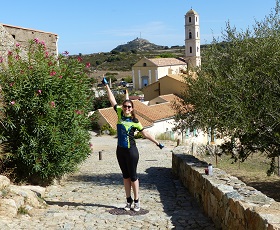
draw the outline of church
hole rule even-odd
[[[180,81],[180,75],[190,67],[198,67],[201,65],[200,46],[200,35],[199,16],[197,12],[192,9],[185,14],[185,57],[179,58],[157,58],[149,59],[144,57],[135,64],[133,65],[132,70],[133,88],[137,90],[144,89],[147,91],[146,87],[152,84],[158,82],[162,78],[169,75],[173,75],[173,79],[176,74]],[[157,94],[158,96],[162,94]]]

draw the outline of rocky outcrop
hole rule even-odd
[[[46,204],[41,197],[43,197],[45,192],[45,188],[38,186],[21,186],[13,185],[7,177],[0,175],[0,216],[10,217],[14,217],[18,214],[22,213],[27,214],[33,213],[34,209],[41,208],[45,207]]]

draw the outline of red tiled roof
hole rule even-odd
[[[158,66],[163,66],[178,65],[186,65],[186,62],[182,60],[175,58],[153,58],[148,60],[152,61],[151,62]]]
[[[98,109],[98,110],[102,117],[108,122],[111,127],[116,128],[117,120],[117,115],[114,109],[112,108],[114,107],[108,107],[110,108]]]
[[[152,120],[153,122],[161,120],[166,119],[173,117],[176,113],[171,107],[171,103],[167,102],[168,103],[163,103],[150,106],[148,106],[139,101],[133,101],[136,114],[140,116],[142,116]]]
[[[180,100],[181,99],[177,96],[173,94],[166,94],[168,95],[164,95],[158,96],[168,102],[172,102],[176,100]]]
[[[184,77],[184,75],[182,74],[169,74],[164,77],[167,77],[172,78],[178,81],[185,82]],[[158,79],[160,80],[163,78]]]

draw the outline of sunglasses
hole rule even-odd
[[[124,108],[126,108],[130,109],[132,106],[127,105],[123,105]]]

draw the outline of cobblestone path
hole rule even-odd
[[[32,216],[22,215],[12,220],[6,219],[0,219],[0,230],[35,229],[50,229],[54,230],[65,229],[71,230],[116,229],[130,229],[134,230],[141,229],[168,229],[215,230],[213,222],[207,217],[204,214],[194,199],[179,181],[172,177],[171,171],[172,161],[172,155],[171,151],[174,147],[176,143],[168,141],[164,143],[166,147],[161,150],[148,140],[137,140],[137,144],[140,154],[138,173],[140,184],[140,198],[142,210],[138,213],[131,211],[127,212],[122,209],[125,203],[125,196],[122,182],[122,178],[115,154],[116,144],[116,138],[108,136],[96,136],[92,133],[93,152],[87,160],[81,166],[78,172],[68,177],[57,184],[48,187],[46,192],[45,199],[48,205],[46,209],[37,210]],[[100,159],[99,151],[101,153],[102,159]]]

